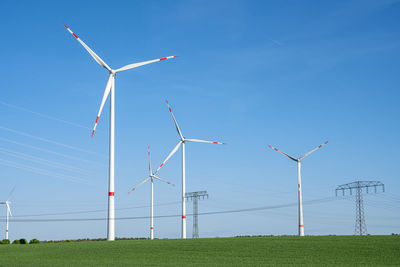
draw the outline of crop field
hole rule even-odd
[[[227,266],[295,265],[317,265],[322,266],[333,265],[395,265],[400,266],[400,236],[307,236],[303,238],[289,236],[285,237],[249,237],[171,240],[166,239],[158,240],[124,240],[111,242],[103,241],[48,243],[25,245],[0,245],[0,266],[28,265],[35,266],[80,266],[84,265],[97,266],[125,265],[136,266]]]

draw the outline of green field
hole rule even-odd
[[[84,265],[97,266],[101,265],[162,266],[182,266],[186,265],[209,266],[250,266],[273,265],[317,265],[321,266],[332,265],[395,265],[400,266],[400,236],[326,236],[292,237],[254,237],[172,240],[126,240],[110,242],[104,241],[96,241],[57,243],[49,243],[26,245],[0,245],[0,266],[7,266],[17,265],[46,266],[62,265],[67,266],[80,266]]]

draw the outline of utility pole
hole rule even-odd
[[[356,214],[355,231],[355,235],[367,235],[367,230],[364,215],[363,192],[363,188],[366,193],[369,193],[369,189],[372,188],[374,189],[374,193],[377,193],[377,188],[382,187],[382,192],[385,192],[384,184],[379,181],[358,181],[338,186],[335,191],[338,196],[338,191],[342,191],[342,195],[345,196],[345,191],[349,191],[351,196],[354,189],[356,193]]]
[[[197,191],[199,192],[194,192],[186,193],[185,196],[188,200],[193,200],[193,229],[192,238],[199,238],[198,221],[198,200],[203,199],[203,201],[205,197],[208,198],[208,194],[207,191]]]

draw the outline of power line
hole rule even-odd
[[[30,166],[28,166],[20,164],[0,158],[0,164],[19,169],[27,170],[31,172],[51,177],[79,183],[86,184],[91,184],[86,180],[81,178],[68,175],[51,172],[38,168]]]
[[[0,140],[10,143],[25,147],[33,149],[47,153],[55,155],[64,157],[66,158],[89,163],[101,165],[99,162],[95,161],[88,160],[65,154],[42,148],[30,145],[12,140],[6,138],[0,137]]]
[[[212,215],[223,214],[236,213],[257,211],[282,208],[288,207],[297,206],[297,203],[289,203],[285,204],[270,206],[266,206],[250,208],[230,210],[198,213],[198,215]],[[108,218],[62,218],[58,219],[12,219],[13,222],[63,222],[84,221],[101,221],[108,220]],[[329,197],[325,198],[306,201],[302,202],[306,205],[316,204],[321,203],[329,202],[338,200],[337,197]],[[149,219],[149,216],[139,216],[135,217],[124,217],[114,218],[114,220],[130,220],[145,219]],[[162,215],[154,216],[154,218],[166,218],[181,217],[182,215],[175,214],[173,215]],[[188,216],[193,216],[193,214],[188,214]],[[346,197],[341,198],[346,200]]]
[[[52,120],[60,122],[71,125],[77,127],[90,130],[92,129],[90,128],[76,123],[61,119],[51,116],[41,113],[34,111],[18,106],[14,105],[1,101],[0,100],[0,104],[1,104],[8,107],[26,112],[37,115],[38,116]]]
[[[73,146],[55,141],[49,139],[36,136],[23,132],[12,129],[6,127],[0,126],[0,129],[17,134],[24,136],[41,141],[67,148],[73,150],[86,153],[103,157],[105,157],[104,155],[99,153],[83,149]]]
[[[106,209],[96,209],[98,210],[94,210],[78,211],[72,212],[52,213],[37,214],[17,215],[12,216],[14,217],[32,217],[51,216],[67,215],[74,214],[78,214],[93,213],[109,211]],[[122,208],[118,208],[114,210],[129,210],[133,209],[146,208],[150,207],[150,205],[144,205],[142,206],[137,206]],[[156,206],[166,206],[181,203],[180,201],[174,201],[176,202],[172,202],[159,204],[153,205]],[[4,216],[0,216],[0,218],[2,217],[6,217]]]
[[[45,165],[49,165],[49,166],[73,172],[76,172],[85,175],[92,175],[83,169],[68,165],[53,161],[45,159],[40,157],[34,156],[28,154],[15,151],[7,149],[0,147],[0,153],[7,154],[5,155],[10,155],[17,158],[22,159],[41,164]]]

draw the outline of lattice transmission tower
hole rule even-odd
[[[358,181],[338,186],[336,189],[336,196],[338,195],[338,191],[342,191],[342,195],[344,196],[346,191],[349,191],[352,196],[354,189],[356,193],[355,203],[356,201],[356,212],[355,233],[357,235],[367,235],[367,229],[365,221],[364,213],[363,192],[369,193],[369,188],[373,188],[375,193],[377,193],[377,189],[382,188],[382,192],[385,192],[384,184],[378,181]]]
[[[199,191],[197,192],[190,192],[185,194],[185,197],[189,200],[193,200],[193,229],[192,238],[199,238],[198,219],[198,200],[206,198],[208,198],[208,194],[207,191]]]

